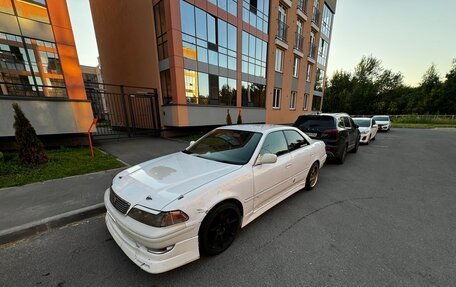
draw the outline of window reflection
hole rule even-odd
[[[218,19],[204,11],[182,0],[181,1],[181,19],[183,47],[183,53],[184,57],[190,59],[233,70],[236,70],[237,31],[236,27],[220,19]]]
[[[236,97],[237,93],[236,84],[236,80],[230,78],[184,69],[185,81],[185,87],[187,103],[191,104],[210,105],[217,105],[236,106]]]
[[[265,106],[266,94],[266,86],[261,84],[251,83],[243,81],[242,84],[242,106],[245,107],[260,107],[264,108]]]
[[[244,31],[242,33],[242,72],[260,77],[266,77],[266,67],[267,47],[267,43],[256,37]]]
[[[0,33],[0,78],[1,94],[7,95],[63,97],[67,95],[59,56],[56,47],[55,43],[4,33]]]
[[[269,6],[269,0],[243,0],[243,6],[242,13],[243,21],[250,24],[252,26],[265,33],[268,33]]]

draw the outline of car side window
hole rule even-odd
[[[343,118],[339,118],[338,121],[338,127],[342,128],[346,128],[345,127],[344,123]]]
[[[372,121],[372,128],[376,123],[374,119],[373,118]]]
[[[282,131],[276,131],[278,132],[273,132],[269,134],[266,138],[260,151],[260,155],[262,155],[266,153],[269,153],[274,154],[278,156],[288,153],[288,149],[286,140]]]
[[[308,145],[308,143],[305,139],[305,138],[301,136],[298,132],[291,130],[285,130],[284,133],[288,144],[288,148],[290,152],[300,148],[304,146]]]
[[[345,127],[348,129],[351,129],[352,127],[350,120],[348,117],[343,117]]]

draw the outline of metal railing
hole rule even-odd
[[[280,20],[278,20],[278,26],[276,38],[284,42],[287,42],[287,35],[288,25]]]
[[[296,31],[295,42],[295,47],[293,47],[297,50],[302,52],[303,50],[303,45],[304,39],[303,35],[297,32]]]
[[[306,16],[307,14],[306,10],[307,4],[307,0],[299,0],[298,3],[298,9],[304,13]]]
[[[129,86],[90,82],[84,82],[87,98],[91,103],[93,114],[93,118],[97,118],[96,132],[92,133],[94,137],[113,137],[132,136],[144,134],[153,135],[159,135],[161,129],[158,96],[156,88],[147,87]]]

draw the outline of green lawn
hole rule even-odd
[[[445,124],[425,123],[399,123],[393,122],[392,125],[392,127],[399,127],[418,128],[456,128],[456,124]]]
[[[111,169],[122,167],[124,164],[119,161],[114,157],[95,148],[95,158],[91,157],[90,149],[86,147],[79,148],[65,148],[47,151],[49,161],[46,165],[38,167],[25,167],[20,165],[17,153],[4,153],[4,158],[0,162],[0,188],[12,186],[16,186],[53,179]]]

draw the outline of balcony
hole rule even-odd
[[[287,43],[287,35],[288,25],[285,25],[287,24],[279,20],[278,21],[278,26],[276,38],[285,43]]]
[[[298,3],[298,9],[306,15],[307,15],[306,9],[307,5],[307,0],[299,0]]]
[[[304,39],[303,35],[297,32],[296,31],[295,44],[294,49],[296,49],[298,51],[303,52],[303,45]]]

